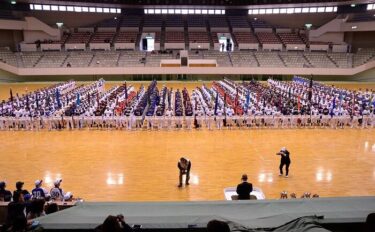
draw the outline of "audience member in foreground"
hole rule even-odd
[[[375,213],[371,213],[367,216],[365,225],[366,227],[366,232],[371,232],[375,231]]]
[[[1,183],[0,181],[0,201],[10,202],[12,197],[12,196],[11,192],[5,189],[6,188],[6,184],[3,180]]]
[[[119,215],[115,216],[109,215],[105,220],[102,225],[99,225],[95,230],[95,231],[100,232],[130,232],[134,230],[125,222],[124,217],[123,215]]]
[[[31,200],[30,211],[27,216],[27,220],[31,220],[39,217],[44,216],[46,215],[44,209],[45,204],[45,200],[43,199],[34,199],[32,202]]]
[[[207,231],[210,232],[230,232],[230,228],[228,224],[226,222],[217,220],[211,220],[207,225]]]
[[[248,178],[246,174],[243,174],[241,179],[242,181],[242,183],[240,184],[238,184],[236,191],[238,195],[238,200],[250,200],[250,194],[253,190],[253,188],[252,184],[247,182]]]
[[[48,203],[46,207],[46,211],[45,209],[47,215],[50,214],[54,213],[59,211],[58,205],[55,203]]]
[[[24,197],[22,193],[15,192],[13,196],[13,201],[8,204],[7,216],[3,231],[21,231],[18,229],[22,228],[23,222],[24,221],[26,221],[26,217],[24,212],[25,210],[25,206]]]

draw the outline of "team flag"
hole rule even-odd
[[[127,83],[125,81],[125,99],[129,98],[128,97],[127,88]]]
[[[81,101],[80,100],[80,95],[81,94],[77,93],[76,105],[79,106]]]
[[[56,91],[56,99],[58,107],[59,108],[61,108],[62,104],[61,106],[60,95],[60,93],[58,89]]]
[[[215,100],[214,114],[215,115],[217,115],[218,101],[218,92],[217,92]]]
[[[12,89],[10,89],[10,99],[13,103],[13,96]]]

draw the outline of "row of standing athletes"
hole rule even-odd
[[[130,130],[143,128],[154,129],[161,129],[186,128],[188,129],[205,127],[209,129],[217,129],[238,127],[249,128],[258,128],[262,127],[281,128],[310,127],[320,127],[341,128],[345,127],[358,128],[375,128],[375,116],[372,114],[365,116],[358,116],[350,117],[350,115],[343,116],[317,115],[290,115],[286,116],[278,115],[268,115],[250,116],[246,115],[238,116],[181,116],[146,116],[143,121],[141,116],[75,116],[71,117],[63,116],[30,118],[26,117],[16,118],[12,117],[0,119],[0,130],[38,130],[45,129],[52,130],[68,128],[68,129],[81,128],[109,128],[126,129]]]

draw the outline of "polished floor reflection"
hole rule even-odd
[[[237,185],[242,174],[247,173],[251,182],[256,186],[262,188],[267,198],[278,198],[281,191],[296,192],[298,196],[305,192],[317,193],[321,196],[358,196],[375,195],[375,129],[348,129],[342,130],[320,129],[277,130],[267,129],[258,130],[192,131],[70,131],[34,132],[30,131],[0,132],[1,161],[0,166],[0,180],[5,180],[11,190],[16,181],[21,180],[25,181],[25,187],[32,188],[32,183],[37,179],[42,178],[47,186],[51,186],[55,179],[63,178],[62,186],[64,190],[73,192],[75,196],[92,201],[131,201],[224,200],[224,188]],[[181,189],[177,188],[178,180],[177,159],[182,156],[190,158],[192,162],[191,185]],[[279,157],[274,154],[284,145],[290,150],[292,162],[289,178],[278,177]],[[9,97],[9,87],[15,93],[47,86],[49,84],[0,84],[0,100]],[[341,83],[342,86],[354,89],[367,87],[375,89],[375,84],[351,84]],[[168,83],[176,89],[186,86],[190,89],[203,83]],[[119,83],[107,83],[108,88]]]
[[[262,188],[267,198],[277,198],[282,190],[299,194],[307,191],[324,196],[342,196],[375,195],[375,150],[371,148],[375,146],[374,129],[359,130],[355,129],[337,130],[324,129],[272,130],[197,131],[104,131],[0,132],[1,149],[0,178],[6,180],[10,187],[18,180],[26,181],[26,188],[31,188],[35,179],[43,178],[47,187],[51,186],[54,179],[63,178],[63,188],[73,192],[77,196],[94,201],[124,201],[219,200],[224,199],[223,188],[238,185],[241,174],[247,173],[251,182],[256,186]],[[177,161],[180,156],[186,156],[192,160],[191,186],[181,189],[177,189],[178,179]],[[284,145],[290,150],[292,161],[289,179],[278,176],[279,157],[274,154]]]

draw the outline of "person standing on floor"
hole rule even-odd
[[[280,164],[279,168],[280,172],[279,176],[282,176],[283,174],[283,170],[284,164],[286,167],[286,173],[285,177],[287,178],[289,173],[289,167],[291,163],[290,156],[290,152],[284,147],[275,155],[280,155],[281,157]]]
[[[179,173],[179,183],[178,187],[182,187],[182,179],[183,175],[186,175],[185,185],[189,185],[190,173],[191,165],[191,161],[186,158],[182,157],[181,157],[178,163]]]

